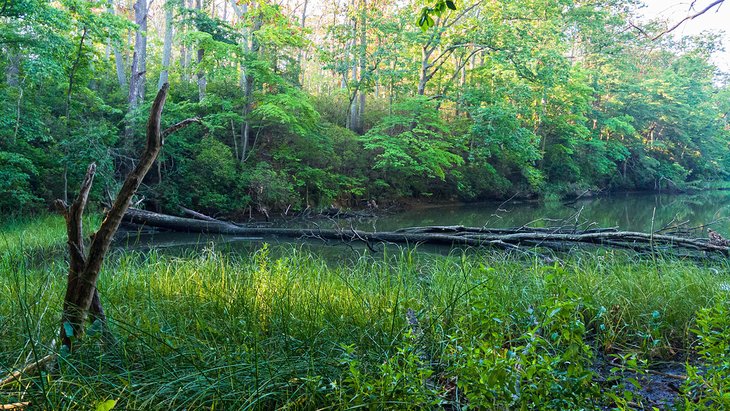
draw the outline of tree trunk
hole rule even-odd
[[[358,108],[359,101],[358,97],[359,85],[357,84],[358,78],[358,62],[359,52],[357,51],[358,29],[358,18],[356,14],[356,0],[352,0],[351,7],[353,15],[352,22],[352,39],[350,49],[351,60],[350,63],[350,88],[354,87],[350,98],[349,115],[348,120],[346,125],[348,129],[357,132]]]
[[[650,251],[660,246],[664,252],[676,252],[680,250],[697,253],[702,257],[706,251],[726,256],[730,254],[730,247],[703,239],[697,239],[663,234],[619,231],[612,228],[600,228],[577,230],[574,226],[537,228],[524,226],[515,228],[495,228],[452,226],[440,226],[410,227],[388,232],[370,232],[351,229],[330,229],[258,227],[247,227],[221,221],[198,220],[154,213],[136,209],[129,209],[123,220],[130,223],[185,232],[244,236],[248,237],[269,236],[298,239],[307,238],[317,240],[337,240],[347,242],[363,242],[369,245],[380,242],[407,244],[464,245],[479,247],[490,247],[531,252],[537,247],[561,250],[577,244],[597,245],[631,249],[639,251]]]
[[[87,29],[84,25],[82,32],[80,40],[76,57],[70,69],[69,76],[68,86],[66,100],[66,126],[70,133],[69,123],[70,119],[71,99],[75,77],[76,72],[81,61],[83,51],[83,47],[86,37],[87,33]]]
[[[89,167],[78,196],[70,208],[61,200],[56,200],[56,205],[64,214],[67,224],[68,245],[70,260],[67,288],[64,300],[60,336],[63,345],[70,351],[73,347],[73,342],[83,337],[86,323],[89,314],[94,318],[106,321],[96,286],[102,264],[113,237],[129,207],[130,201],[161,150],[164,136],[194,121],[188,120],[177,124],[164,132],[160,131],[160,119],[168,91],[168,85],[164,83],[152,105],[147,125],[147,142],[146,147],[135,169],[129,173],[114,202],[97,232],[93,234],[88,253],[84,253],[82,218],[97,166],[92,163]]]
[[[197,77],[197,81],[199,96],[199,101],[201,101],[205,98],[207,86],[207,82],[204,71],[202,67],[202,63],[204,55],[204,49],[200,47],[197,51],[197,62],[198,68]]]
[[[300,86],[304,84],[304,78],[303,67],[302,65],[304,52],[301,48],[297,57],[297,65],[299,82]],[[306,27],[305,22],[306,24],[307,9],[309,0],[304,0],[302,12],[300,22],[300,28],[303,36],[304,35],[304,31]]]
[[[135,15],[135,22],[138,26],[135,37],[134,55],[133,54],[128,97],[128,107],[130,113],[135,111],[144,100],[146,72],[147,18],[147,0],[136,0],[134,7]],[[127,125],[125,131],[125,143],[129,148],[134,132],[134,124],[130,121]]]
[[[421,67],[419,71],[419,80],[417,88],[417,95],[424,96],[425,92],[426,85],[429,79],[428,74],[429,62],[430,54],[432,53],[427,51],[426,47],[422,47],[422,54]]]
[[[184,51],[184,59],[183,63],[184,69],[183,75],[186,82],[190,82],[191,78],[190,72],[190,68],[193,54],[192,49],[190,45],[186,45]],[[190,4],[186,7],[190,8],[194,8],[194,0],[190,0]],[[185,5],[186,0],[183,0],[183,5]]]
[[[10,47],[8,50],[8,63],[6,69],[6,84],[11,87],[18,87],[19,85],[20,62],[21,60],[20,54],[16,48]]]
[[[359,70],[359,81],[358,85],[359,97],[359,102],[357,116],[356,129],[355,131],[361,135],[364,131],[364,118],[366,95],[364,88],[365,83],[366,67],[367,36],[366,33],[366,9],[367,5],[366,0],[361,0],[360,23],[360,52],[359,61],[360,65]]]
[[[247,74],[245,66],[243,73],[244,91],[244,106],[242,114],[244,121],[241,127],[241,154],[240,161],[244,162],[247,158],[250,142],[251,127],[249,119],[250,114],[253,108],[253,103],[252,98],[255,84],[255,80],[253,76]],[[257,15],[250,33],[248,33],[250,38],[250,47],[249,51],[255,55],[260,51],[260,45],[254,34],[257,31],[263,26],[263,17],[260,11],[256,11]],[[246,13],[247,8],[242,12]],[[248,42],[248,38],[244,41]]]
[[[199,101],[202,101],[204,99],[206,92],[207,82],[204,71],[202,67],[202,63],[204,55],[205,50],[199,45],[197,51],[197,82],[199,94]],[[198,13],[203,13],[202,0],[196,0],[195,7]]]
[[[162,62],[162,68],[158,84],[158,91],[162,86],[162,85],[168,82],[170,61],[171,57],[173,33],[173,9],[174,1],[170,0],[167,0],[165,7],[165,27]]]
[[[147,40],[147,18],[148,14],[147,5],[147,0],[137,0],[134,5],[135,15],[135,23],[139,26],[135,36],[135,42],[130,83],[130,91],[128,99],[130,108],[135,110],[144,100],[146,72]]]
[[[120,89],[124,89],[127,84],[124,60],[118,44],[112,44],[111,46],[113,51],[115,62],[116,73],[118,82]],[[109,0],[107,4],[107,10],[109,14],[115,15],[115,10],[113,0]]]

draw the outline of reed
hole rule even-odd
[[[563,257],[562,263],[547,264],[532,257],[464,249],[444,256],[412,250],[391,250],[376,255],[342,252],[345,257],[333,262],[302,246],[264,246],[251,254],[240,254],[211,245],[192,251],[178,252],[114,250],[105,264],[98,287],[117,343],[106,345],[93,327],[73,355],[60,357],[56,368],[42,374],[24,376],[20,383],[0,389],[0,403],[30,401],[40,409],[94,409],[105,400],[117,400],[116,409],[328,409],[367,408],[418,409],[463,404],[474,390],[473,347],[490,347],[497,353],[524,346],[525,334],[551,341],[548,352],[558,360],[577,347],[589,347],[585,362],[608,354],[635,354],[647,359],[688,358],[695,339],[692,329],[697,311],[727,300],[727,264],[663,259],[649,260],[613,251],[582,252]],[[5,244],[0,259],[0,375],[48,353],[57,331],[66,274],[62,220],[49,217],[31,222],[14,222],[3,225],[0,241]],[[582,332],[572,335],[570,343],[543,335],[558,319],[565,328],[580,321]],[[509,409],[511,403],[494,400],[494,409]],[[616,403],[607,395],[594,406]],[[453,396],[452,384],[467,391]],[[410,309],[415,315],[416,325],[406,317]],[[575,406],[592,408],[577,398]]]

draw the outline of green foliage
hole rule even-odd
[[[38,172],[30,160],[18,154],[0,151],[0,212],[7,213],[19,213],[26,212],[33,209],[36,204],[40,199],[33,194],[30,183],[32,177],[36,176]]]
[[[435,24],[432,16],[434,15],[440,18],[447,10],[457,10],[457,8],[454,1],[450,0],[439,0],[431,7],[424,7],[420,13],[417,21],[417,25],[425,32]]]
[[[172,86],[163,121],[167,125],[197,115],[205,126],[193,126],[170,137],[160,159],[159,174],[148,178],[142,192],[149,206],[170,211],[182,205],[235,215],[247,209],[251,201],[266,207],[358,205],[371,198],[392,200],[408,196],[429,196],[439,200],[482,200],[519,194],[556,198],[587,189],[676,190],[721,180],[730,175],[727,81],[711,63],[710,55],[719,48],[717,35],[708,34],[653,43],[624,31],[636,2],[459,2],[421,0],[382,9],[365,3],[332,11],[332,19],[300,19],[282,6],[260,1],[226,6],[226,17],[170,0],[164,7],[172,12],[174,63],[167,68]],[[90,160],[96,161],[99,171],[91,202],[117,186],[143,146],[145,122],[157,74],[162,71],[162,13],[149,16],[145,98],[137,109],[129,111],[127,87],[117,83],[117,73],[129,80],[129,64],[136,51],[127,48],[127,36],[136,29],[127,12],[110,12],[108,1],[71,1],[22,0],[7,2],[0,10],[3,19],[0,34],[0,151],[14,159],[0,166],[6,175],[3,210],[30,210],[73,193]],[[270,197],[255,198],[250,172],[276,175]],[[212,177],[211,193],[195,188]],[[207,84],[204,94],[195,81],[202,74]],[[340,128],[348,125],[362,135],[360,139]],[[204,152],[201,141],[221,143]]]
[[[260,208],[271,209],[285,209],[291,207],[298,210],[301,200],[292,183],[285,173],[275,171],[268,163],[260,162],[254,168],[246,170],[242,175],[241,180],[241,185],[248,188],[248,195],[253,203]]]
[[[406,332],[404,336],[405,341],[395,347],[395,352],[369,373],[366,367],[358,358],[353,345],[343,346],[343,354],[340,360],[345,369],[340,381],[333,385],[333,390],[329,398],[333,403],[345,408],[392,409],[415,410],[436,406],[440,403],[439,392],[435,387],[429,387],[433,372],[419,355],[418,342],[410,332]]]
[[[506,342],[493,340],[499,333],[485,335],[486,341],[459,342],[459,346],[464,345],[463,351],[457,353],[457,359],[451,371],[459,377],[460,387],[471,405],[477,408],[492,409],[589,409],[595,407],[594,399],[598,396],[599,388],[593,381],[595,374],[591,369],[593,356],[591,347],[585,343],[586,331],[583,307],[575,299],[564,301],[552,301],[534,311],[530,309],[528,313],[535,323],[526,333],[512,341]]]
[[[532,188],[539,188],[543,180],[542,172],[536,168],[536,163],[541,157],[538,146],[539,138],[519,121],[519,113],[516,107],[510,105],[505,101],[476,108],[472,114],[473,122],[470,132],[471,161],[478,164],[485,162],[498,165],[505,174],[519,173]]]
[[[363,136],[364,148],[374,155],[373,169],[381,171],[382,179],[401,194],[419,194],[412,178],[443,179],[452,167],[463,164],[463,160],[456,152],[456,145],[450,138],[449,130],[432,103],[423,98],[413,98],[400,103],[394,107],[394,114],[386,117]]]
[[[182,194],[186,197],[185,203],[197,209],[208,211],[218,211],[229,212],[242,209],[247,206],[246,200],[237,184],[238,180],[237,164],[229,147],[219,141],[209,137],[204,139],[194,148],[195,154],[193,161],[187,163],[183,171],[186,181],[190,184]]]
[[[375,256],[335,248],[329,258],[308,248],[275,245],[226,250],[226,244],[208,243],[191,251],[112,252],[103,270],[123,274],[100,277],[99,290],[121,350],[109,350],[96,333],[81,341],[73,355],[64,357],[53,375],[24,375],[26,386],[7,386],[0,395],[4,404],[21,396],[48,407],[95,409],[101,403],[115,398],[115,409],[194,409],[203,408],[316,409],[320,408],[413,409],[460,407],[496,409],[606,409],[631,402],[642,403],[638,393],[626,394],[620,383],[631,385],[630,371],[644,368],[634,349],[642,344],[644,331],[654,327],[654,339],[679,351],[692,348],[693,338],[682,331],[693,327],[697,311],[715,306],[718,290],[725,281],[705,266],[682,260],[645,261],[617,253],[572,253],[559,265],[547,265],[531,257],[472,251],[447,256],[389,248]],[[49,351],[44,343],[58,336],[59,324],[52,312],[64,294],[66,266],[62,263],[66,252],[63,217],[56,215],[29,221],[0,222],[0,291],[13,297],[0,300],[0,365],[17,370],[29,354]],[[701,351],[708,356],[707,371],[698,373],[708,386],[723,390],[727,344],[727,306],[718,306],[697,316]],[[601,383],[592,366],[606,353],[619,353],[613,375],[626,374],[626,378]],[[687,399],[712,397],[692,375],[693,393]],[[96,226],[100,221],[85,221],[86,228]],[[727,269],[722,261],[711,268]]]
[[[698,313],[696,334],[698,339],[697,352],[700,358],[700,365],[687,364],[687,380],[683,387],[685,392],[684,399],[684,410],[705,410],[724,409],[730,407],[730,392],[727,382],[730,377],[730,323],[728,319],[730,314],[730,304],[724,299],[713,306],[702,310]]]
[[[262,96],[260,103],[251,114],[252,119],[258,123],[261,127],[271,128],[275,131],[291,133],[292,134],[302,136],[312,132],[316,129],[320,116],[309,101],[306,95],[299,90],[291,87],[284,87],[283,91],[276,93],[267,93]]]

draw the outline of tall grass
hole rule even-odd
[[[0,391],[0,403],[30,399],[39,409],[93,409],[102,400],[115,399],[118,409],[342,409],[353,407],[415,409],[465,401],[449,397],[448,382],[471,388],[473,373],[458,371],[472,363],[460,357],[472,347],[487,346],[508,351],[525,337],[545,332],[548,318],[567,301],[573,308],[564,325],[578,321],[586,326],[581,341],[599,353],[636,352],[648,358],[687,354],[694,338],[690,332],[696,311],[726,298],[727,265],[708,266],[672,259],[649,261],[610,251],[572,254],[561,264],[545,264],[538,259],[477,251],[454,252],[446,257],[409,250],[357,257],[349,253],[339,262],[328,261],[303,248],[288,246],[274,250],[266,245],[250,256],[208,248],[180,254],[115,250],[106,261],[98,287],[117,343],[105,343],[94,327],[72,355],[61,357],[56,368],[40,376],[27,376],[19,383]],[[63,223],[51,217],[23,228],[21,224],[6,226],[1,236],[8,245],[0,258],[0,375],[47,353],[57,331],[67,268],[61,255],[46,250],[63,249]],[[407,311],[414,312],[418,324],[408,324]],[[565,351],[555,339],[553,355]]]

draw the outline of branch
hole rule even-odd
[[[165,83],[159,91],[152,105],[147,126],[147,140],[146,149],[137,166],[127,177],[110,210],[91,244],[89,255],[89,260],[85,275],[94,273],[98,274],[103,257],[111,242],[112,237],[121,222],[123,216],[129,206],[130,200],[140,185],[144,177],[156,158],[161,148],[162,144],[160,125],[161,114],[166,100],[169,84]]]
[[[56,357],[55,354],[50,354],[38,360],[26,365],[21,369],[12,373],[6,377],[0,380],[0,389],[14,382],[19,382],[21,377],[26,374],[29,374],[44,366],[52,361]]]
[[[186,127],[191,124],[194,123],[202,124],[202,120],[197,117],[189,118],[181,121],[169,127],[163,131],[161,135],[162,139],[162,143],[164,144],[164,139],[171,134],[181,129]]]
[[[426,77],[429,81],[439,70],[446,62],[448,58],[456,49],[460,48],[473,46],[475,48],[471,53],[467,59],[479,52],[489,48],[489,46],[471,43],[464,43],[448,46],[430,65],[429,63],[429,68],[434,68]],[[442,59],[437,66],[435,63],[441,59]]]
[[[70,274],[63,310],[61,333],[62,344],[68,348],[72,348],[72,337],[79,339],[84,333],[84,325],[90,310],[94,317],[104,319],[96,285],[103,260],[133,196],[161,150],[162,142],[160,119],[170,84],[165,83],[159,91],[152,105],[147,126],[147,145],[135,169],[128,175],[111,208],[96,234],[93,237],[85,263],[75,279]],[[69,219],[78,213],[79,220],[87,199],[95,167],[92,163],[82,186],[82,191],[69,212]],[[69,224],[69,247],[79,234],[75,225]],[[77,259],[74,255],[83,251],[71,249],[72,260]],[[66,329],[68,324],[72,327],[72,334]],[[74,273],[72,266],[69,274]]]
[[[70,273],[77,274],[81,272],[85,264],[83,257],[83,253],[84,247],[82,218],[84,210],[88,201],[89,194],[95,174],[96,168],[96,163],[91,163],[88,168],[77,197],[65,215],[67,223],[67,232],[69,249],[71,261],[70,266]]]
[[[22,410],[30,406],[32,404],[29,402],[17,402],[19,403],[4,404],[0,404],[0,410]]]
[[[452,26],[456,23],[462,18],[470,11],[481,4],[482,2],[483,1],[479,1],[474,4],[462,10],[462,12],[455,17],[451,22],[448,22],[448,16],[444,19],[443,26],[444,28],[448,28]]]
[[[673,31],[685,22],[691,20],[704,14],[717,5],[719,9],[719,6],[726,0],[715,0],[710,4],[703,9],[696,13],[687,16],[669,28],[663,31],[652,38],[652,41],[659,39],[660,37]]]

